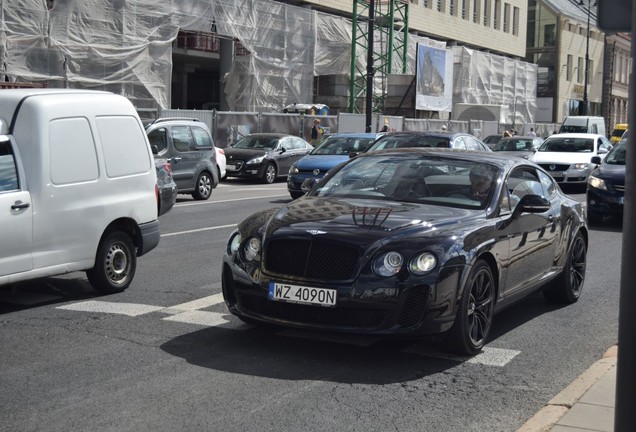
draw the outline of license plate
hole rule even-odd
[[[226,171],[236,171],[237,169],[236,165],[228,164],[226,166]]]
[[[270,282],[269,287],[268,298],[271,300],[288,302],[326,306],[336,306],[336,290],[312,287],[308,287],[272,282]]]
[[[563,172],[549,172],[550,175],[555,178],[558,177],[560,178],[563,177]]]

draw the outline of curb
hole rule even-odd
[[[597,361],[578,377],[569,385],[549,401],[545,407],[544,407],[522,425],[516,432],[545,432],[549,431],[587,391],[606,373],[617,364],[617,350],[618,346],[614,345],[603,354],[602,358]]]

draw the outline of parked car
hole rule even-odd
[[[486,136],[483,140],[484,144],[491,148],[501,140],[503,136],[502,134],[496,134],[494,135],[490,135]]]
[[[219,180],[225,179],[227,175],[226,168],[226,161],[225,150],[221,148],[217,147],[215,147],[216,153],[216,161],[218,173]]]
[[[155,157],[168,159],[171,165],[174,179],[180,194],[191,194],[195,200],[206,200],[210,198],[213,190],[219,183],[218,171],[216,164],[216,153],[214,143],[208,128],[204,123],[196,119],[178,118],[160,118],[145,126],[148,138]]]
[[[492,150],[501,154],[520,157],[527,159],[532,156],[535,151],[540,147],[544,140],[540,137],[524,136],[514,136],[501,138],[499,142],[492,147]]]
[[[492,150],[476,137],[467,133],[403,131],[401,132],[387,133],[375,141],[368,151],[375,151],[384,149],[414,147],[454,148],[455,149],[491,152]]]
[[[603,216],[608,215],[622,215],[624,203],[625,187],[626,154],[627,144],[626,140],[622,140],[612,148],[601,163],[600,157],[596,156],[592,158],[592,163],[599,164],[592,172],[588,180],[586,195],[587,201],[587,215],[589,223],[598,224],[602,223]]]
[[[585,133],[596,134],[606,136],[605,118],[598,116],[566,116],[563,121],[559,129],[559,133]]]
[[[614,144],[618,143],[621,139],[624,133],[628,128],[627,124],[622,123],[620,124],[616,124],[613,129],[610,136],[610,141]]]
[[[178,192],[176,183],[174,182],[170,162],[164,158],[154,158],[157,176],[157,183],[158,191],[157,195],[158,201],[158,215],[160,216],[168,212],[173,207],[176,202]]]
[[[303,195],[304,192],[301,187],[307,179],[320,179],[331,169],[337,165],[349,159],[351,155],[360,153],[366,151],[378,135],[373,133],[343,133],[329,135],[315,148],[311,152],[300,159],[291,166],[287,180],[287,188],[292,198],[297,198]]]
[[[444,332],[450,349],[463,354],[475,354],[487,342],[495,313],[531,293],[541,289],[548,300],[575,303],[581,294],[585,276],[588,231],[581,203],[567,196],[544,170],[527,160],[477,152],[416,148],[367,152],[334,168],[305,195],[278,208],[259,211],[241,222],[228,239],[222,265],[222,292],[230,312],[250,324],[268,323],[295,328],[380,335],[438,335]]]
[[[314,147],[302,138],[292,135],[277,133],[255,133],[244,137],[225,149],[227,164],[226,169],[228,177],[235,177],[259,179],[265,183],[273,183],[278,177],[287,176],[293,163],[309,153]]]
[[[593,156],[598,156],[602,159],[613,146],[605,136],[597,134],[573,133],[565,134],[561,133],[548,137],[537,151],[531,156],[531,160],[547,170],[557,182],[562,183],[586,185],[590,174],[596,165],[591,160]]]

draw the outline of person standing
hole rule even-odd
[[[536,133],[535,133],[533,128],[530,128],[530,133],[529,131],[528,136],[535,137],[537,136]]]
[[[315,146],[319,144],[322,139],[323,133],[324,135],[324,130],[320,125],[320,119],[315,118],[313,126],[311,132],[311,141],[310,143]]]

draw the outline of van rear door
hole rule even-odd
[[[33,265],[32,260],[32,205],[30,193],[26,188],[26,183],[17,149],[13,146],[8,136],[0,136],[0,255],[0,277],[31,270]]]

